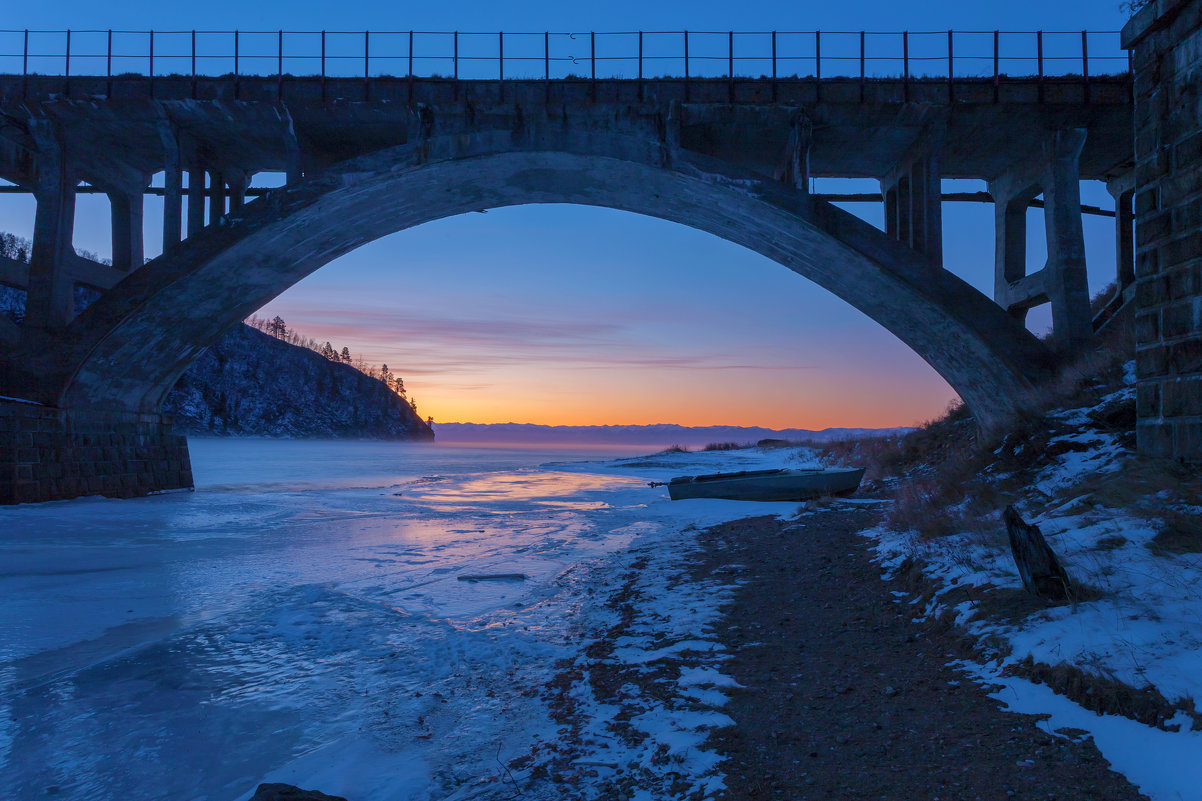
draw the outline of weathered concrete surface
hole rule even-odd
[[[1138,389],[1138,448],[1144,455],[1202,461],[1202,97],[1202,0],[1154,0],[1134,17],[1123,30],[1123,45],[1134,51],[1136,111],[1136,361]]]
[[[195,355],[235,323],[328,261],[379,237],[435,219],[476,210],[528,203],[573,203],[621,209],[678,222],[711,233],[765,255],[823,286],[881,323],[918,352],[955,388],[989,429],[1013,413],[1048,360],[1044,347],[983,295],[854,216],[781,185],[649,137],[531,122],[522,128],[435,137],[361,158],[264,197],[129,276],[69,326],[72,372],[55,369],[63,348],[51,359],[39,359],[36,347],[19,359],[24,389],[59,405],[152,410]]]

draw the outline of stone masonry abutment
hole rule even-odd
[[[672,81],[644,81],[637,95],[621,80],[585,88],[537,82],[382,82],[368,98],[348,98],[362,83],[322,81],[323,102],[307,96],[303,79],[271,89],[244,78],[235,100],[220,81],[123,85],[120,102],[90,94],[86,78],[59,87],[45,77],[17,86],[0,76],[0,104],[21,122],[0,131],[0,176],[31,192],[38,204],[30,263],[0,260],[0,283],[25,293],[24,320],[0,319],[0,395],[40,404],[42,414],[63,424],[13,422],[14,437],[36,432],[49,450],[20,449],[24,462],[0,465],[5,502],[94,493],[125,494],[190,485],[169,421],[156,415],[161,400],[192,359],[233,325],[312,271],[367,241],[444,216],[528,203],[576,203],[621,209],[690,225],[749,248],[818,283],[873,318],[913,348],[954,387],[987,431],[1001,428],[1052,365],[1055,356],[1021,326],[1026,308],[1052,303],[1055,349],[1068,353],[1087,345],[1091,335],[1077,181],[1090,177],[1120,188],[1130,183],[1129,86],[1122,80],[1097,80],[1082,93],[1069,81],[1042,87],[927,86],[916,80],[903,93],[886,81],[863,87],[780,81],[769,104],[760,95],[696,80],[685,98]],[[1000,212],[994,300],[942,269],[941,180],[968,176],[987,181]],[[113,265],[82,259],[71,249],[74,198],[79,191],[103,191],[112,208]],[[883,232],[810,193],[810,179],[826,176],[876,178],[887,215]],[[1041,192],[1045,197],[1049,259],[1036,273],[1012,255],[1026,231],[1007,222]],[[123,415],[124,434],[106,445],[122,460],[105,462],[104,474],[146,473],[143,479],[65,483],[101,457],[91,443],[95,426]],[[162,172],[164,255],[142,265],[143,196],[153,173]],[[283,172],[288,183],[259,198],[249,187],[259,171]],[[81,307],[78,286],[100,297]],[[29,421],[27,403],[11,419]]]
[[[1137,437],[1141,454],[1202,462],[1202,97],[1202,0],[1152,0],[1123,28],[1123,44],[1133,51],[1135,78],[1135,152],[1134,209],[1136,216],[1136,307]]]

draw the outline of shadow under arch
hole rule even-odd
[[[432,137],[344,162],[258,199],[131,274],[83,313],[67,329],[69,352],[46,392],[59,406],[153,412],[191,361],[224,332],[316,269],[371,240],[434,220],[478,210],[536,203],[568,203],[613,208],[681,223],[747,247],[814,281],[877,321],[911,347],[955,389],[986,430],[995,429],[1020,407],[1031,387],[1050,367],[1050,351],[986,296],[854,216],[774,180],[735,169],[714,159],[669,146],[655,137],[548,126],[544,129],[498,130]]]

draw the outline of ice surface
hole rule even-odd
[[[260,781],[285,781],[358,800],[510,797],[515,791],[503,763],[561,735],[540,694],[563,660],[579,659],[581,646],[612,622],[602,600],[638,555],[655,554],[638,587],[649,600],[617,659],[643,666],[668,657],[681,660],[680,703],[631,698],[634,724],[649,735],[644,751],[632,751],[609,731],[613,711],[586,699],[584,728],[602,762],[650,764],[649,750],[665,744],[674,758],[665,767],[708,793],[722,787],[716,756],[703,748],[708,730],[723,725],[721,658],[707,630],[725,596],[718,587],[694,588],[676,581],[694,529],[754,514],[794,512],[796,505],[707,501],[672,502],[645,482],[687,472],[790,466],[794,451],[683,454],[583,463],[607,454],[364,442],[192,440],[197,491],[126,501],[87,499],[0,510],[0,782],[9,797],[245,799]],[[461,582],[457,575],[523,572],[525,582]],[[578,797],[592,797],[587,776],[572,787]]]

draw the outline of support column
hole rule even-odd
[[[190,238],[205,227],[205,172],[202,168],[193,166],[188,173],[188,194],[187,225],[186,234]]]
[[[1081,217],[1079,159],[1086,133],[1085,129],[1068,129],[1051,133],[1041,150],[989,184],[995,205],[995,300],[1017,320],[1024,320],[1028,309],[1051,302],[1053,323],[1052,339],[1057,351],[1070,352],[1086,345],[1092,340],[1093,334]],[[1031,201],[1043,191],[1045,204],[1045,230],[1048,258],[1040,270],[1028,273],[1026,259],[1026,212]]]
[[[111,206],[112,252],[113,267],[130,272],[144,263],[143,228],[143,187],[134,188],[107,192]]]
[[[32,120],[29,127],[38,147],[36,158],[34,191],[36,210],[26,307],[25,325],[32,328],[52,329],[67,326],[74,314],[73,285],[67,267],[68,260],[74,256],[72,244],[75,209],[75,176],[53,124],[44,120]]]
[[[241,209],[245,201],[245,194],[248,182],[246,173],[241,171],[233,171],[225,174],[229,189],[229,210],[231,213]]]
[[[182,240],[182,189],[183,177],[181,156],[177,138],[168,123],[160,123],[159,130],[165,153],[164,176],[164,208],[162,249],[164,253],[168,251]]]
[[[785,182],[803,194],[809,194],[810,173],[809,166],[809,153],[812,142],[812,123],[803,113],[799,113],[794,122],[787,147],[787,162],[785,178]]]
[[[1029,291],[1023,297],[1013,290],[1027,275],[1026,252],[1026,211],[1032,199],[1040,192],[1036,185],[1023,186],[1004,178],[990,182],[989,189],[994,201],[995,231],[995,301],[1020,323],[1025,322],[1028,310],[1047,301],[1042,291]]]
[[[209,170],[209,208],[208,221],[210,225],[217,223],[226,212],[225,203],[225,185],[223,175],[220,171]]]
[[[1120,293],[1135,283],[1134,233],[1134,212],[1133,208],[1134,188],[1112,192],[1115,199],[1116,215],[1116,282]]]
[[[1049,291],[1053,316],[1053,340],[1058,350],[1071,351],[1087,346],[1093,335],[1081,211],[1079,157],[1085,141],[1086,132],[1083,128],[1055,132],[1049,183],[1045,187],[1045,224],[1050,267],[1054,268],[1049,280]]]
[[[942,201],[941,168],[938,151],[934,151],[922,159],[915,162],[911,175],[911,191],[915,201],[915,241],[912,246],[927,257],[935,265],[942,267],[943,263],[942,228]]]

